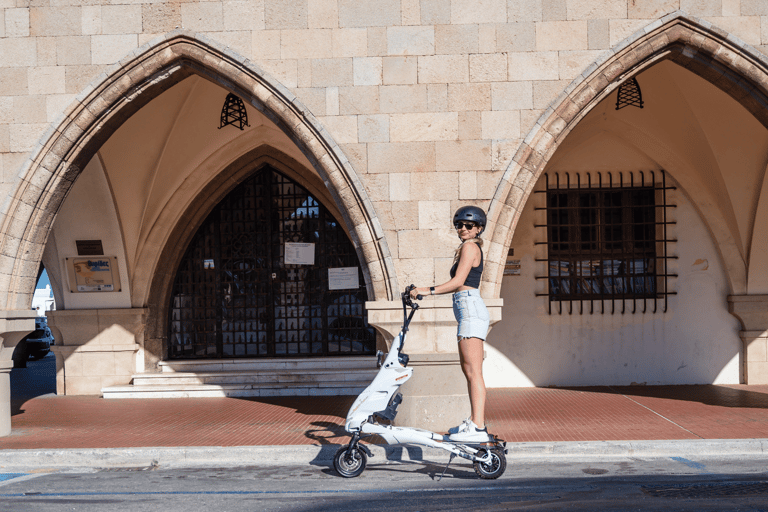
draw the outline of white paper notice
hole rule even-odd
[[[308,265],[314,265],[315,259],[315,243],[285,243],[285,264]]]
[[[358,267],[344,267],[342,268],[329,268],[328,272],[329,290],[357,289],[359,288]]]

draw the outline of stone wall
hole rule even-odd
[[[340,145],[363,180],[386,234],[402,282],[425,282],[445,273],[450,257],[434,258],[450,251],[454,241],[444,219],[463,201],[487,206],[520,143],[552,100],[605,50],[668,13],[678,9],[712,23],[760,49],[768,37],[768,4],[754,0],[667,0],[636,2],[632,0],[366,0],[244,1],[84,5],[78,0],[47,5],[24,6],[25,1],[0,1],[0,193],[7,194],[17,185],[17,172],[43,134],[84,89],[108,67],[139,46],[168,31],[182,27],[208,36],[261,66],[298,96]],[[8,274],[10,262],[5,258],[0,273]]]

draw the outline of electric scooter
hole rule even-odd
[[[350,409],[346,418],[345,428],[352,436],[351,442],[337,451],[334,457],[334,467],[341,476],[351,478],[359,476],[366,467],[368,457],[374,457],[369,448],[359,442],[362,438],[372,435],[378,435],[389,445],[420,445],[445,450],[451,453],[449,461],[439,478],[441,479],[450,464],[456,456],[472,461],[477,475],[484,479],[495,479],[501,476],[506,468],[506,442],[490,434],[488,442],[472,443],[463,443],[451,441],[448,436],[417,428],[391,425],[396,416],[398,407],[402,401],[402,394],[396,391],[412,376],[413,368],[406,367],[410,358],[402,351],[409,325],[419,305],[413,302],[410,293],[416,286],[410,284],[402,295],[404,323],[400,332],[395,338],[385,358],[382,351],[377,354],[379,371],[373,381],[357,398]]]

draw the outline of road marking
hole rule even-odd
[[[671,459],[681,463],[693,469],[699,470],[703,475],[713,475],[713,473],[706,471],[706,465],[698,462],[692,461],[688,459],[681,457],[671,457]]]
[[[20,477],[26,475],[26,473],[0,473],[0,481],[4,481]]]
[[[340,489],[330,490],[286,491],[273,491],[269,490],[261,491],[162,491],[110,492],[38,492],[0,493],[0,497],[23,497],[27,496],[44,497],[104,496],[136,496],[189,495],[284,495],[307,494],[362,494],[401,493],[450,492],[463,491],[467,489],[455,488],[443,488],[439,489],[370,489],[344,490]],[[472,487],[470,492],[485,491],[497,491],[503,487]]]
[[[0,487],[36,478],[45,475],[42,473],[28,474],[26,473],[0,473]]]

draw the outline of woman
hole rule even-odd
[[[460,425],[449,430],[450,440],[461,442],[483,442],[489,440],[484,418],[486,390],[482,373],[484,350],[483,344],[489,328],[489,316],[478,289],[483,269],[482,241],[479,237],[486,225],[486,215],[482,209],[472,206],[466,206],[457,210],[453,219],[461,244],[456,251],[453,267],[450,272],[451,278],[448,282],[437,286],[416,288],[410,292],[413,297],[427,294],[434,295],[453,293],[453,304],[454,314],[458,322],[458,338],[460,359],[462,370],[467,380],[472,415]]]

